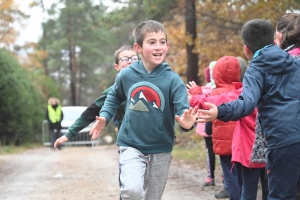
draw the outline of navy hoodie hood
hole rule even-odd
[[[256,52],[258,55],[253,57],[251,61],[251,67],[256,68],[266,73],[277,75],[280,74],[286,74],[291,72],[295,66],[294,63],[294,58],[292,57],[287,53],[276,45],[273,45],[268,47],[261,49]]]

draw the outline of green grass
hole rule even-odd
[[[175,146],[174,144],[172,155],[174,160],[183,161],[193,164],[198,164],[202,166],[206,166],[206,154],[204,142],[202,137],[196,134],[195,134],[194,130],[190,132],[177,132],[176,137]]]
[[[184,161],[188,163],[195,164],[197,164],[203,167],[206,167],[206,154],[205,143],[203,137],[195,133],[195,127],[192,131],[188,132],[182,132],[177,128],[176,130],[175,128],[176,134],[176,138],[175,143],[172,154],[174,160],[180,161]],[[219,165],[219,160],[216,155],[216,165]]]
[[[1,146],[0,144],[0,155],[11,154],[16,154],[21,153],[27,150],[35,148],[43,147],[43,145],[39,144],[23,144],[25,145],[16,146],[12,145],[6,146]]]
[[[173,154],[174,159],[178,160],[182,160],[196,162],[201,162],[206,160],[206,158],[205,151],[202,146],[196,147],[195,146],[190,148],[182,147],[175,145],[173,149],[172,156]]]
[[[195,143],[191,146],[187,146],[175,145],[173,149],[172,155],[174,160],[180,161],[184,161],[185,163],[194,164],[195,164],[201,167],[205,168],[207,163],[206,162],[206,152],[204,144],[204,142],[199,143],[198,141],[197,143]],[[220,164],[217,154],[216,156],[216,166],[219,166]]]

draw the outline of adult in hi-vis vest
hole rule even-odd
[[[48,101],[48,106],[46,112],[46,119],[48,120],[49,128],[49,133],[50,137],[51,147],[52,149],[54,147],[54,143],[61,135],[60,131],[61,129],[61,122],[63,118],[63,113],[61,107],[60,102],[57,98],[51,97]],[[61,146],[58,146],[58,149],[61,149]]]

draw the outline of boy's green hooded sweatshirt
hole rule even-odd
[[[187,90],[185,85],[181,78],[165,63],[158,65],[149,75],[141,61],[136,61],[128,67],[124,69],[117,75],[115,84],[108,95],[103,107],[100,112],[100,116],[105,117],[108,122],[122,101],[127,100],[125,108],[125,115],[118,134],[117,145],[136,148],[143,153],[152,153],[171,152],[173,145],[175,136],[174,129],[175,115],[181,116],[185,109],[189,109],[189,104],[187,96]]]

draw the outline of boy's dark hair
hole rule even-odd
[[[294,45],[299,45],[300,41],[300,16],[298,13],[298,16],[292,19],[288,25],[282,30],[282,41],[280,45],[282,49],[285,49],[291,45],[296,44]]]
[[[125,46],[122,46],[114,52],[114,55],[115,63],[118,64],[119,58],[119,54],[124,51],[127,50],[135,51],[135,50],[132,46],[128,45],[123,45]]]
[[[148,21],[144,21],[137,25],[137,26],[133,31],[133,33],[132,33],[135,40],[135,43],[142,47],[143,41],[146,33],[155,32],[157,32],[156,33],[161,31],[161,32],[165,33],[166,38],[167,40],[167,33],[165,28],[164,25],[159,22],[152,20],[146,20]]]
[[[281,17],[280,18],[277,23],[276,26],[276,31],[281,32],[284,30],[291,21],[300,16],[300,14],[298,13],[287,13],[285,14]]]
[[[266,46],[267,45],[274,44],[274,30],[270,22],[266,20],[260,19],[254,19],[245,23],[242,28],[241,34],[243,43],[250,49],[252,53],[254,53],[258,50]]]

